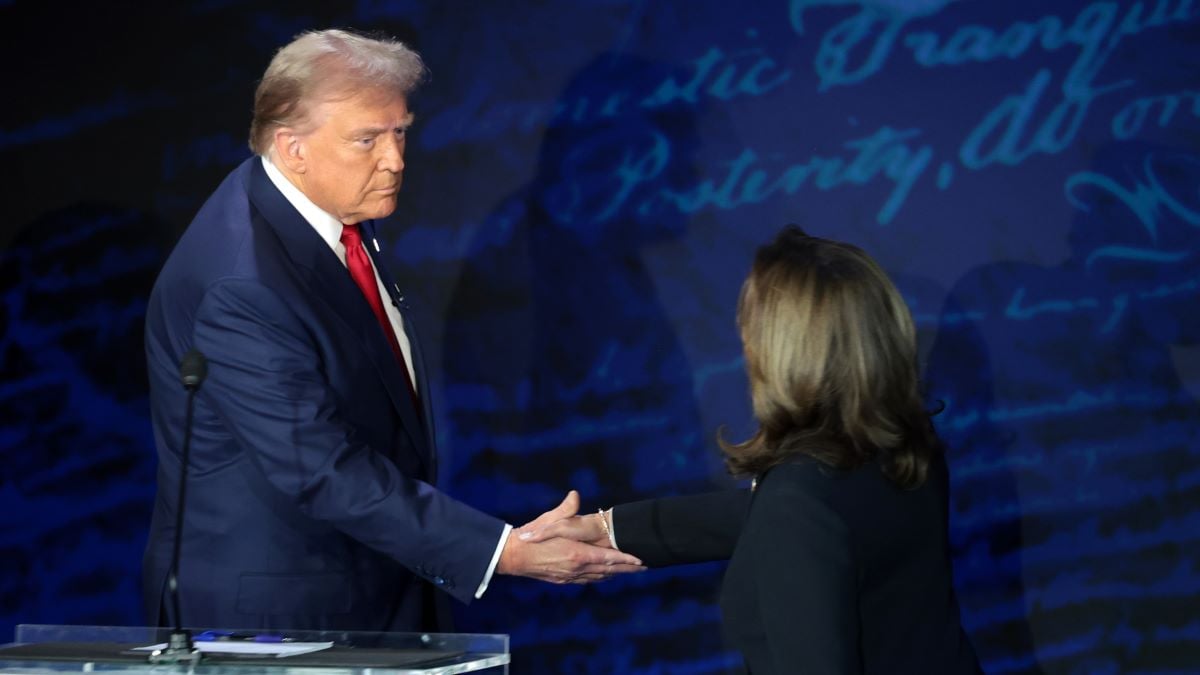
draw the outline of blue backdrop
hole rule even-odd
[[[252,90],[274,49],[303,29],[345,26],[397,35],[421,51],[434,75],[411,104],[417,113],[399,211],[387,223],[390,255],[428,341],[445,490],[520,524],[578,488],[588,510],[631,499],[728,487],[714,439],[719,428],[738,439],[752,427],[734,319],[736,296],[755,249],[786,222],[866,247],[896,279],[917,318],[930,398],[947,404],[936,425],[951,450],[953,551],[964,620],[989,673],[1200,672],[1200,26],[1200,4],[1189,0],[1104,1],[782,0],[743,7],[712,1],[430,2],[367,0],[340,3],[203,0],[171,6],[0,0],[0,62],[3,66],[0,268],[0,638],[19,622],[139,624],[138,579],[155,473],[140,342],[145,298],[170,245],[220,178],[244,157]],[[725,672],[740,662],[721,642],[716,599],[722,564],[655,571],[599,586],[562,588],[504,578],[458,616],[460,630],[512,633],[516,672]]]

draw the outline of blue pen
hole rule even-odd
[[[249,641],[263,643],[281,643],[289,640],[279,635],[265,634],[239,633],[230,631],[210,630],[201,633],[194,638],[196,641]]]

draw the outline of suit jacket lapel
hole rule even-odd
[[[424,463],[430,465],[430,440],[423,432],[412,399],[390,346],[362,293],[336,255],[270,181],[258,157],[254,157],[247,191],[253,204],[272,228],[292,259],[305,277],[312,294],[326,303],[359,337],[363,351],[373,362],[410,439]]]
[[[360,225],[366,237],[372,243],[366,247],[389,295],[392,303],[399,311],[403,320],[404,328],[409,341],[418,394],[425,424],[426,443],[431,451],[427,461],[431,474],[431,480],[436,479],[436,438],[428,377],[422,352],[420,336],[410,312],[410,308],[398,285],[388,271],[375,248],[376,227],[374,221],[366,221]]]

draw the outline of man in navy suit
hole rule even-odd
[[[450,498],[433,487],[436,475],[433,416],[418,342],[397,289],[375,258],[374,221],[393,212],[404,166],[405,134],[412,119],[406,99],[425,71],[418,55],[399,43],[333,30],[303,34],[275,55],[256,93],[250,144],[257,154],[232,172],[205,203],[167,261],[155,285],[148,309],[146,335],[153,422],[159,458],[158,491],[145,560],[144,593],[150,621],[212,627],[414,631],[447,629],[446,596],[466,602],[482,595],[494,573],[528,576],[554,582],[586,582],[641,568],[637,559],[613,550],[562,539],[532,544],[510,536],[511,526]],[[208,374],[196,397],[179,581],[181,617],[174,617],[166,598],[179,482],[186,396],[179,377],[181,357],[194,347],[207,357]],[[538,521],[573,515],[579,498],[574,493]]]

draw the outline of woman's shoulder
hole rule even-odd
[[[765,471],[759,476],[760,482],[769,475],[785,476],[793,480],[838,480],[847,478],[866,466],[866,464],[853,468],[837,468],[827,458],[842,457],[849,454],[838,442],[821,439],[808,439],[792,447],[785,458]]]
[[[819,492],[831,490],[844,491],[858,485],[866,489],[892,486],[891,481],[886,477],[878,460],[870,459],[854,467],[839,468],[803,451],[798,451],[759,475],[756,482],[760,486],[773,483],[780,487],[784,484],[804,486]],[[940,452],[931,462],[929,479],[935,480],[945,470]]]
[[[824,494],[855,471],[838,469],[805,453],[797,453],[767,469],[755,479],[755,492],[772,492],[800,490],[816,495]]]
[[[768,542],[775,542],[782,527],[791,532],[804,532],[808,537],[818,531],[827,537],[843,538],[849,536],[849,523],[844,512],[843,496],[846,491],[838,488],[840,472],[812,457],[796,456],[774,465],[760,476],[752,496],[747,524],[743,535],[766,537]]]
[[[863,504],[891,505],[887,508],[911,508],[946,492],[947,475],[944,458],[939,454],[932,459],[925,481],[920,485],[911,489],[900,487],[887,477],[878,461],[870,460],[854,468],[840,469],[811,456],[798,454],[772,467],[759,476],[757,482],[757,497],[793,499],[798,497],[807,502],[820,502],[837,511],[858,511]]]

